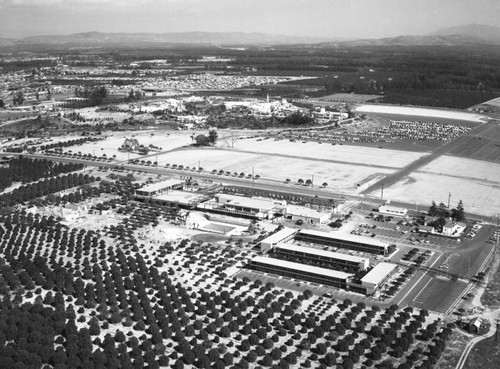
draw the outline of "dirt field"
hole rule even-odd
[[[466,159],[448,156],[443,156],[432,162],[398,183],[384,190],[384,197],[388,199],[397,199],[402,201],[423,203],[427,204],[432,201],[448,203],[448,194],[451,193],[451,206],[456,206],[459,200],[463,200],[466,210],[472,213],[488,215],[496,215],[500,206],[500,165],[470,159]]]
[[[374,113],[397,114],[419,117],[432,117],[443,118],[453,120],[460,120],[478,122],[484,122],[488,119],[482,115],[458,111],[412,107],[396,106],[386,105],[363,105],[356,107],[355,111],[359,113]]]
[[[389,168],[400,168],[419,158],[423,154],[419,152],[392,150],[382,150],[378,148],[347,145],[330,145],[325,143],[321,144],[314,142],[301,143],[303,142],[275,141],[272,139],[260,141],[256,139],[245,139],[234,142],[235,149],[260,153],[296,156],[313,159],[321,159],[358,164],[379,166]],[[219,142],[219,146],[224,145]]]
[[[163,166],[167,163],[188,166],[197,166],[199,161],[201,167],[209,171],[214,169],[249,174],[254,167],[254,173],[266,178],[281,180],[288,178],[293,182],[301,178],[305,181],[314,177],[314,184],[320,185],[326,181],[330,188],[336,188],[353,191],[357,184],[365,185],[378,177],[394,171],[390,168],[372,168],[368,166],[323,162],[310,159],[300,159],[252,153],[245,153],[234,151],[209,149],[178,150],[158,157],[159,166]]]
[[[500,126],[496,124],[491,124],[491,126],[487,128],[476,137],[471,137],[465,142],[458,147],[452,150],[449,154],[463,157],[494,162],[500,162]]]
[[[123,152],[117,150],[122,145],[126,138],[136,138],[140,144],[147,146],[151,144],[162,148],[163,151],[172,150],[191,143],[190,132],[182,132],[172,131],[168,133],[161,131],[132,131],[130,132],[115,132],[104,141],[100,141],[95,143],[87,143],[80,146],[76,146],[67,148],[63,151],[81,152],[83,154],[90,154],[100,156],[104,154],[108,157],[112,157],[116,155],[117,160],[124,160],[136,158],[140,156],[139,154]],[[148,160],[154,161],[157,159],[153,158]],[[151,136],[152,132],[155,135]],[[154,155],[154,152],[149,153]]]

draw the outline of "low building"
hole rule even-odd
[[[169,179],[162,181],[158,182],[147,185],[139,189],[137,189],[135,193],[137,198],[151,198],[162,194],[169,191],[177,189],[182,189],[184,185],[184,181],[177,179]]]
[[[204,203],[199,206],[200,209],[225,214],[249,218],[256,219],[265,219],[272,218],[277,205],[272,200],[258,199],[225,194],[216,194],[215,199]]]
[[[443,229],[442,234],[446,236],[453,237],[457,237],[461,236],[466,227],[466,224],[459,222],[455,222],[451,220],[450,219],[443,227]]]
[[[369,265],[369,259],[331,251],[291,244],[279,243],[273,250],[273,256],[274,256],[280,259],[286,259],[290,261],[300,260],[301,263],[306,263],[330,269],[350,269],[354,272],[362,271],[367,269]]]
[[[249,268],[255,270],[279,275],[291,278],[301,279],[302,280],[336,287],[346,289],[353,275],[348,273],[307,265],[300,263],[286,261],[267,257],[258,256],[250,261]]]
[[[268,252],[276,246],[277,244],[286,242],[294,238],[298,230],[286,227],[271,235],[260,242],[260,247],[261,251],[265,253]]]
[[[304,223],[313,224],[320,224],[328,222],[331,218],[331,214],[317,211],[317,210],[302,206],[292,205],[287,205],[285,214],[285,218],[294,221],[302,220]]]
[[[398,267],[396,264],[383,262],[378,264],[363,277],[361,279],[361,284],[366,290],[366,295],[371,295],[381,287],[396,271]]]
[[[419,226],[418,227],[418,232],[423,233],[434,233],[435,231],[434,227],[431,226],[421,225]]]
[[[389,243],[378,240],[372,238],[335,232],[327,232],[312,230],[301,230],[295,237],[296,240],[301,241],[346,249],[367,253],[382,255],[386,255],[391,252]]]
[[[405,208],[391,206],[387,204],[383,204],[385,205],[381,205],[378,209],[379,212],[383,214],[388,214],[390,215],[403,217],[407,215],[408,210]]]

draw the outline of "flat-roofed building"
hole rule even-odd
[[[294,237],[299,230],[285,227],[279,231],[271,235],[260,242],[260,248],[262,252],[268,252],[276,246],[277,244],[286,242],[294,238]]]
[[[408,210],[405,208],[398,207],[392,206],[385,204],[386,205],[382,205],[377,209],[380,213],[403,217],[407,215]]]
[[[313,224],[326,223],[331,217],[331,213],[320,212],[314,209],[302,206],[292,205],[287,205],[286,209],[285,218],[290,219],[294,221],[301,220],[305,223]]]
[[[162,181],[146,185],[141,188],[136,190],[136,197],[140,197],[144,198],[149,197],[153,197],[175,189],[182,189],[184,185],[184,181],[179,179],[170,179]]]
[[[295,239],[301,241],[320,244],[335,247],[367,253],[383,255],[387,255],[390,251],[390,247],[389,243],[371,238],[337,232],[327,232],[312,230],[302,230],[296,235]]]
[[[361,279],[361,283],[362,287],[366,288],[366,294],[371,295],[383,285],[396,271],[398,267],[396,264],[383,262],[378,264],[363,277]]]
[[[353,276],[352,274],[303,264],[301,263],[292,262],[266,257],[258,256],[250,261],[249,268],[259,271],[280,275],[291,278],[295,278],[310,282],[332,286],[345,289]]]
[[[216,194],[214,200],[208,201],[202,204],[202,209],[209,210],[220,213],[259,219],[266,219],[272,216],[277,206],[274,202],[270,200],[250,198],[248,197],[223,194]]]
[[[362,271],[367,269],[369,265],[369,259],[326,250],[283,243],[279,243],[273,250],[273,256],[282,259],[284,258],[290,261],[297,261],[310,263],[320,267],[337,269],[350,270],[354,272]]]

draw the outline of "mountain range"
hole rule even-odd
[[[296,44],[326,44],[350,46],[427,46],[436,45],[449,46],[473,44],[488,45],[500,45],[500,27],[474,24],[443,29],[426,35],[418,36],[402,36],[387,38],[348,40],[313,37],[301,37],[277,35],[271,35],[263,33],[223,32],[194,32],[172,33],[111,33],[93,32],[79,33],[68,35],[56,35],[36,36],[17,39],[0,38],[0,47],[26,47],[42,45],[51,46],[85,46],[92,47],[123,46],[180,45],[185,44],[231,46]]]

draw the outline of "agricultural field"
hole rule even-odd
[[[80,187],[80,182],[67,181],[63,197],[43,198],[44,191],[35,191],[30,197],[39,195],[40,212],[27,211],[22,207],[0,217],[0,288],[3,294],[0,325],[7,345],[0,355],[7,368],[13,366],[12,350],[19,350],[19,358],[58,367],[89,368],[94,362],[108,368],[155,368],[214,367],[222,369],[227,367],[252,368],[277,366],[281,368],[326,367],[360,368],[364,366],[410,368],[416,366],[427,367],[438,360],[454,328],[426,309],[369,306],[362,302],[355,304],[351,300],[337,301],[333,298],[282,289],[256,279],[230,277],[232,271],[243,266],[257,254],[253,249],[258,233],[249,236],[252,242],[227,238],[210,242],[200,240],[200,232],[174,227],[175,211],[147,203],[130,203],[130,197],[140,181],[132,175],[121,176],[108,174],[105,181],[96,177],[78,195],[67,192]],[[71,216],[49,203],[45,211],[42,203],[57,202],[61,205],[72,202],[72,212],[82,213],[72,222],[58,217]],[[11,329],[20,325],[27,329]]]
[[[456,206],[459,200],[463,201],[468,212],[486,215],[496,215],[500,206],[500,164],[494,164],[477,160],[446,156],[437,159],[403,179],[394,185],[384,189],[384,198],[395,199],[411,203],[428,203],[433,200],[447,204],[449,192],[452,196],[451,206]]]

